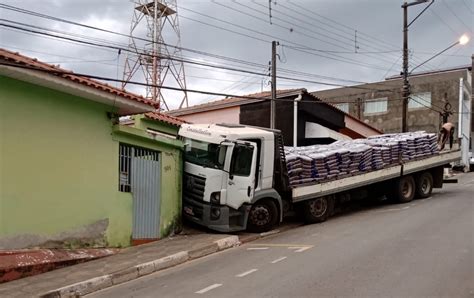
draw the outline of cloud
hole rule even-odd
[[[218,59],[186,51],[181,52],[184,57],[218,65],[268,73],[268,63],[271,57],[271,40],[280,40],[277,70],[286,69],[332,77],[367,82],[381,80],[385,74],[391,75],[399,73],[401,68],[402,16],[401,1],[385,0],[365,0],[355,1],[345,0],[305,1],[301,0],[277,1],[272,7],[272,25],[269,21],[268,1],[223,1],[186,0],[178,2],[179,22],[183,47],[248,61],[259,65],[254,66]],[[1,46],[79,72],[114,78],[122,78],[124,64],[127,53],[104,49],[27,34],[1,28]],[[410,27],[409,45],[415,56],[411,57],[410,64],[414,66],[451,44],[464,32],[469,30],[472,37],[474,7],[468,7],[470,1],[456,0],[451,1],[439,0]],[[19,1],[7,0],[3,3],[62,18],[128,34],[134,6],[131,1],[105,0],[65,0]],[[268,77],[221,70],[189,64],[185,64],[187,88],[215,92],[243,94],[269,89]],[[25,15],[1,9],[2,18],[72,33],[79,38],[87,37],[99,41],[107,40],[123,47],[129,43],[127,38],[40,18]],[[466,46],[454,49],[446,54],[455,54],[459,56],[442,56],[427,65],[429,69],[470,64],[470,56],[474,49],[472,42]],[[329,80],[318,77],[297,75],[278,71],[279,75],[299,78],[315,82],[295,82],[288,80],[277,80],[278,88],[306,87],[309,91],[329,87],[315,83]],[[190,105],[217,97],[215,96],[189,93]],[[170,106],[177,107],[181,97],[180,93],[165,91]],[[424,6],[410,7],[409,15],[412,19]],[[141,94],[144,88],[130,85],[127,89]],[[171,30],[166,31],[165,42],[173,42]],[[348,82],[331,80],[344,85]],[[145,29],[137,32],[144,35]],[[311,49],[301,50],[303,46]]]

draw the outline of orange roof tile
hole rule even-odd
[[[2,48],[0,48],[0,59],[8,62],[14,65],[19,65],[44,71],[52,71],[48,73],[74,82],[80,84],[119,96],[129,100],[138,102],[157,108],[159,107],[159,103],[145,98],[139,95],[134,94],[95,80],[76,75],[71,71],[63,69],[57,66],[38,61],[36,58],[33,58],[22,55],[17,52],[12,52]],[[54,73],[55,71],[59,73]]]
[[[184,123],[186,123],[187,122],[179,118],[168,115],[162,113],[154,112],[149,112],[144,114],[146,118],[150,119],[155,120],[161,121],[172,125],[179,126]]]

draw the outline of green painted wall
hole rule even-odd
[[[183,165],[182,154],[182,147],[183,145],[181,141],[159,136],[153,138],[148,135],[144,131],[148,125],[137,123],[138,128],[121,126],[114,126],[114,139],[121,143],[131,144],[145,148],[156,150],[161,152],[161,173],[160,214],[160,238],[165,237],[181,230],[182,174]],[[157,123],[154,123],[153,129],[158,130]],[[177,134],[178,127],[173,128]],[[165,128],[168,132],[169,127]]]
[[[181,209],[182,170],[182,162],[181,153],[178,149],[170,153],[166,152],[162,153],[162,185],[161,202],[160,235],[162,237],[168,236],[168,235],[181,230]]]
[[[126,246],[130,243],[132,212],[131,196],[117,191],[118,171],[118,143],[111,138],[112,124],[105,114],[109,107],[49,89],[4,77],[0,77],[1,164],[0,199],[2,207],[1,212],[0,238],[8,237],[19,242],[21,237],[36,241],[49,238],[56,239],[60,233],[67,233],[66,238],[85,238],[84,243],[91,242],[101,244],[99,238],[87,239],[85,228],[92,229],[90,234],[101,233],[105,220],[106,232],[105,244],[113,246]]]
[[[132,194],[118,192],[118,143],[122,142],[157,150],[162,153],[160,237],[164,237],[181,228],[181,173],[182,169],[181,142],[163,137],[152,138],[143,131],[127,127],[115,128],[105,114],[112,108],[46,88],[0,76],[0,247],[5,243],[16,243],[20,246],[58,242],[62,245],[95,245],[126,246],[130,244],[132,228]],[[166,133],[170,133],[170,126],[165,126]]]

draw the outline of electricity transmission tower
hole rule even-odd
[[[130,31],[129,50],[125,62],[122,87],[124,88],[133,78],[139,78],[147,83],[146,92],[146,98],[160,102],[160,110],[169,110],[169,104],[173,101],[180,101],[179,108],[188,107],[188,102],[184,69],[184,63],[178,58],[182,58],[180,44],[181,46],[176,0],[131,0],[134,4],[134,8]],[[178,88],[182,91],[173,91],[168,92],[159,87],[164,85]],[[162,94],[164,90],[166,94]]]

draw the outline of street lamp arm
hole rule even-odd
[[[431,2],[415,17],[407,26],[407,28],[421,16],[434,2],[434,0],[431,0]],[[406,5],[409,6],[424,3],[428,1],[429,0],[422,0],[424,1],[419,1],[408,4]]]
[[[435,58],[440,55],[457,45],[460,44],[460,41],[458,41],[456,42],[440,52],[430,58],[426,60],[420,64],[414,67],[409,73],[411,75],[415,69],[416,69],[427,63]]]

